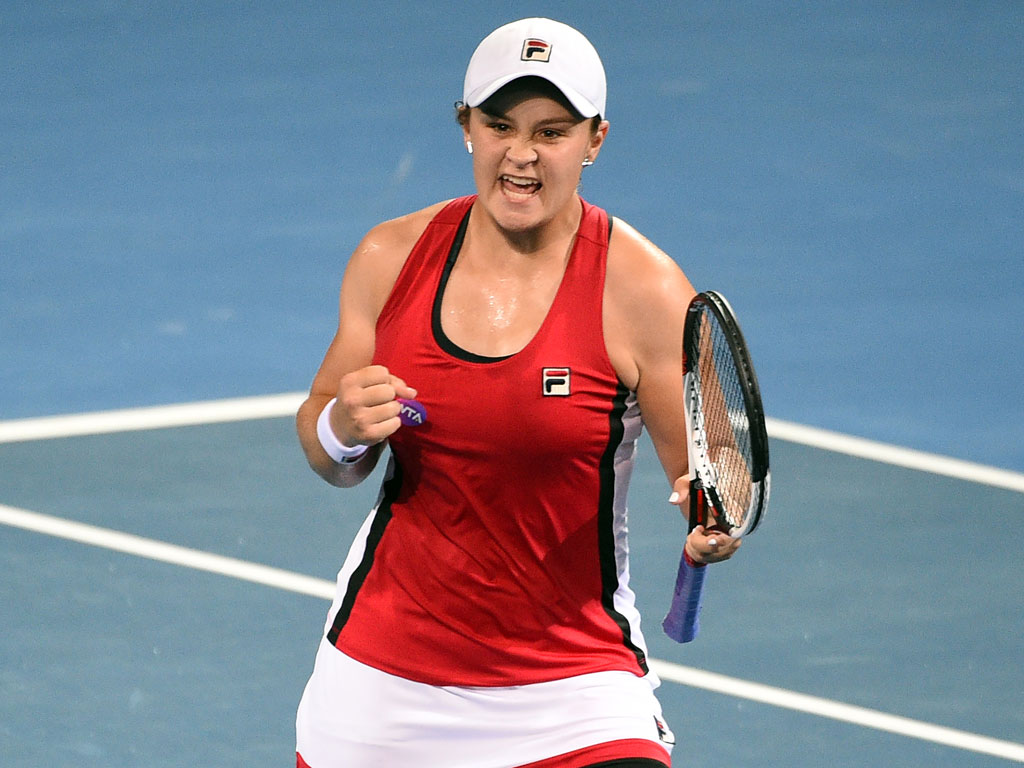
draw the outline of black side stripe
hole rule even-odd
[[[332,645],[336,645],[340,634],[350,616],[358,594],[373,565],[375,552],[392,517],[391,504],[397,496],[402,484],[402,474],[401,467],[392,455],[390,459],[392,467],[381,486],[381,496],[376,514],[369,530],[362,559],[351,575],[345,591],[345,596],[335,617],[327,636]]]
[[[619,585],[615,551],[614,528],[614,503],[615,483],[614,460],[616,451],[622,441],[625,427],[623,421],[629,391],[619,383],[609,416],[610,433],[608,445],[601,459],[599,472],[600,482],[598,517],[600,563],[602,583],[602,604],[607,614],[616,622],[623,634],[623,643],[634,655],[641,670],[646,675],[649,671],[644,651],[632,641],[629,621],[614,608],[614,595]]]

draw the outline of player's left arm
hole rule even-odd
[[[687,460],[682,379],[682,340],[686,309],[696,292],[683,272],[674,261],[638,232],[620,219],[615,219],[609,251],[605,291],[604,318],[606,341],[613,364],[623,384],[636,393],[645,426],[649,432],[666,475],[674,488],[678,479],[687,475]]]
[[[667,255],[625,222],[616,218],[610,245],[606,279],[604,321],[609,354],[623,384],[635,391],[644,423],[672,489],[671,501],[685,511],[689,508],[688,466],[682,378],[682,340],[686,311],[696,291],[679,266]],[[739,543],[721,534],[709,535],[699,526],[688,536],[686,545],[692,559],[700,563],[728,559]],[[715,538],[718,546],[712,547],[708,541]]]

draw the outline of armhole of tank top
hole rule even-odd
[[[491,357],[479,355],[463,349],[451,341],[444,332],[441,321],[441,308],[444,294],[450,275],[462,246],[470,215],[471,207],[463,217],[456,234],[445,263],[436,291],[432,309],[432,333],[437,344],[448,354],[458,359],[474,363],[494,363],[506,360],[509,356]]]

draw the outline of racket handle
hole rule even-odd
[[[696,480],[691,483],[689,498],[688,532],[692,532],[698,525],[707,525],[708,521],[707,500],[704,488],[700,481]]]
[[[702,602],[704,582],[707,569],[705,565],[691,564],[684,549],[680,562],[671,606],[662,624],[665,633],[672,639],[680,643],[692,641],[699,633],[699,616]]]

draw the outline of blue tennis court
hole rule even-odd
[[[624,10],[621,2],[480,4],[279,5],[8,2],[0,12],[0,168],[0,641],[0,755],[8,766],[268,766],[294,763],[294,710],[312,664],[334,574],[377,492],[378,476],[345,493],[324,485],[306,468],[290,418],[334,329],[340,271],[359,236],[377,221],[468,190],[469,167],[451,111],[472,46],[500,21],[541,12],[583,28],[606,58],[612,130],[598,165],[585,173],[583,195],[629,221],[679,260],[697,286],[720,289],[736,307],[753,350],[772,423],[773,495],[768,519],[735,560],[710,572],[700,638],[680,647],[660,634],[683,533],[649,443],[630,491],[632,570],[667,718],[679,738],[675,764],[690,766],[995,766],[1024,761],[1024,577],[1012,527],[1024,512],[1024,412],[1017,396],[1024,369],[1024,131],[1024,11],[1018,2],[806,5],[735,2]]]

